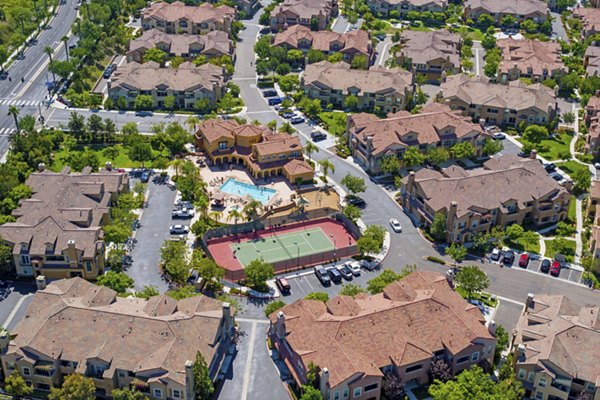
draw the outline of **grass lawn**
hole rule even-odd
[[[121,145],[119,144],[114,146],[119,149],[119,154],[113,161],[107,158],[102,150],[96,150],[99,160],[99,166],[103,168],[107,161],[111,161],[113,163],[113,167],[118,168],[137,168],[142,167],[142,163],[132,161],[129,157],[126,149]],[[54,154],[54,161],[50,169],[54,171],[58,172],[66,165],[69,154],[68,150],[63,148],[58,152]],[[160,155],[160,152],[153,150],[154,156]],[[145,162],[146,166],[150,164],[149,162]]]
[[[569,245],[570,253],[572,254],[564,254],[566,261],[572,263],[574,260],[574,256],[576,248],[576,242],[573,240],[567,240],[567,241]],[[545,256],[548,257],[554,257],[557,252],[553,247],[553,240],[545,240],[546,249],[546,253]]]
[[[576,202],[575,198],[572,198],[569,206],[568,215],[568,219],[574,222],[576,222]]]
[[[343,112],[339,111],[334,111],[330,112],[322,112],[319,114],[319,118],[323,123],[325,125],[325,129],[335,136],[340,136],[345,133],[346,125],[347,114]]]
[[[434,30],[434,29],[424,26],[417,26],[419,27],[413,26],[412,25],[407,29],[415,31],[423,31],[428,32]]]
[[[497,305],[497,299],[493,298],[491,294],[484,292],[480,292],[482,293],[473,293],[471,297],[471,299],[475,300],[479,300],[483,302],[486,306],[492,307],[496,307]],[[467,292],[464,290],[459,286],[458,285],[455,289],[456,292],[460,294],[463,298],[468,299]]]
[[[548,149],[545,151],[538,151],[539,155],[549,160],[555,160],[559,159],[559,153],[569,153],[570,142],[572,138],[572,135],[566,132],[556,133],[555,138],[542,140],[541,144]],[[517,139],[522,143],[526,142],[521,138]]]
[[[511,242],[511,246],[518,250],[521,250],[530,253],[534,253],[539,254],[540,252],[540,248],[539,239],[534,241],[529,242],[525,242],[521,240],[517,241],[517,243],[513,244]]]
[[[567,173],[572,177],[574,173],[580,170],[583,170],[588,172],[589,174],[589,170],[587,166],[581,164],[574,160],[572,160],[565,162],[557,163],[557,166]],[[575,204],[574,200],[572,203]]]
[[[485,36],[484,32],[483,32],[479,29],[465,26],[461,26],[457,31],[462,35],[466,35],[465,34],[473,40],[476,41],[482,41]]]

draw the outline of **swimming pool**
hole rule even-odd
[[[220,191],[226,193],[243,197],[247,195],[260,202],[266,204],[272,199],[277,192],[276,190],[264,187],[241,182],[233,178],[230,178],[220,186]]]

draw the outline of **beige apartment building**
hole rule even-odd
[[[489,134],[485,133],[481,126],[472,122],[457,111],[451,110],[448,106],[437,103],[431,103],[424,106],[418,114],[412,114],[406,111],[400,111],[385,118],[381,119],[374,115],[365,113],[353,114],[348,117],[347,130],[348,145],[353,155],[370,173],[375,174],[380,173],[382,161],[387,157],[394,156],[403,161],[405,151],[411,147],[416,147],[425,154],[429,149],[440,147],[448,149],[460,142],[470,142],[476,150],[476,155],[481,155],[485,141],[490,138]]]
[[[351,69],[349,64],[344,62],[334,63],[324,61],[307,65],[305,72],[301,79],[302,88],[307,96],[314,99],[319,99],[324,106],[331,104],[335,107],[344,109],[344,101],[349,96],[356,96],[358,100],[358,109],[368,111],[378,111],[382,113],[396,112],[405,109],[409,95],[413,93],[413,76],[410,72],[397,68],[388,69],[381,67],[373,67],[368,70]]]
[[[153,99],[153,108],[163,108],[166,96],[173,96],[175,100],[175,108],[184,109],[193,109],[198,100],[207,100],[214,107],[224,94],[226,90],[223,67],[207,63],[197,67],[192,62],[185,62],[177,68],[163,67],[153,61],[141,64],[134,61],[117,68],[107,85],[109,98],[113,100],[114,104],[118,104],[120,98],[124,98],[128,109],[134,109],[137,95],[150,95]]]
[[[9,337],[0,338],[0,358],[5,375],[19,373],[34,390],[49,392],[51,388],[60,387],[67,375],[77,373],[92,379],[97,390],[96,397],[109,400],[114,389],[132,386],[151,400],[178,400],[193,399],[193,363],[199,351],[206,361],[212,381],[221,378],[232,361],[231,351],[235,322],[230,305],[201,295],[177,301],[166,295],[155,296],[148,299],[118,297],[116,292],[106,287],[96,286],[80,278],[58,280],[37,291],[25,316],[10,333]]]
[[[236,17],[236,9],[225,5],[216,6],[209,3],[203,3],[197,6],[188,6],[180,1],[169,3],[162,1],[158,1],[151,4],[148,8],[144,10],[142,18],[142,26],[143,30],[157,29],[169,34],[205,34],[212,31],[219,30],[231,34],[231,26]]]
[[[530,79],[535,83],[543,81],[547,79],[555,79],[562,75],[567,73],[567,69],[564,64],[561,58],[561,49],[559,44],[555,42],[544,42],[537,40],[517,40],[511,38],[507,39],[502,39],[497,41],[497,47],[502,51],[502,59],[499,65],[498,74],[498,82],[504,83],[522,78],[526,78]]]
[[[110,207],[120,194],[129,190],[129,182],[127,174],[109,170],[92,173],[90,167],[86,167],[81,173],[70,173],[70,168],[66,167],[59,173],[44,170],[30,175],[25,184],[33,190],[31,198],[22,200],[12,214],[17,221],[0,226],[0,236],[5,244],[11,246],[17,275],[23,277],[32,277],[43,275],[51,279],[65,278],[78,276],[87,279],[95,279],[104,270],[104,261],[105,247],[103,239],[102,226],[110,222]]]
[[[581,33],[581,38],[584,39],[590,36],[595,34],[600,33],[600,8],[589,8],[581,7],[573,10],[573,17],[579,18],[583,26]]]
[[[491,83],[485,78],[471,78],[463,74],[446,77],[441,86],[441,90],[438,94],[438,100],[449,105],[452,109],[461,110],[463,114],[471,117],[475,120],[483,119],[486,124],[516,126],[521,123],[544,125],[556,117],[558,107],[554,91],[541,84],[527,85],[520,80],[512,81],[504,85]]]
[[[515,156],[503,156],[488,160],[481,169],[467,170],[454,166],[445,169],[440,172],[424,168],[416,172],[412,172],[403,179],[402,195],[403,207],[409,212],[422,224],[426,226],[431,224],[437,212],[446,215],[447,242],[470,242],[477,233],[489,231],[494,226],[505,227],[512,224],[530,223],[536,226],[550,225],[567,219],[571,196],[566,189],[548,175],[540,161],[535,159],[522,159]]]
[[[354,297],[339,295],[326,302],[302,299],[285,306],[269,316],[270,324],[268,334],[281,359],[288,367],[297,387],[307,383],[308,364],[314,363],[320,371],[320,388],[324,399],[380,400],[383,376],[396,375],[404,383],[414,382],[420,385],[430,383],[429,370],[432,359],[444,359],[450,367],[453,375],[482,362],[492,362],[496,344],[494,323],[488,329],[481,313],[477,307],[467,303],[462,297],[451,289],[445,276],[439,273],[417,271],[401,280],[388,285],[381,294],[373,295],[360,294]]]
[[[575,398],[581,393],[585,393],[595,400],[600,400],[600,390],[597,390],[598,380],[600,376],[600,367],[598,363],[600,335],[598,315],[600,311],[598,306],[580,306],[564,295],[537,295],[529,294],[515,330],[514,348],[515,354],[515,370],[517,377],[524,385],[526,398],[537,400],[567,400]]]
[[[373,0],[366,3],[374,14],[380,14],[385,17],[389,17],[391,12],[397,12],[398,16],[404,18],[410,11],[421,12],[443,12],[447,9],[448,3],[446,0]]]
[[[542,0],[504,0],[500,1],[496,0],[466,0],[464,3],[464,14],[465,20],[471,19],[476,22],[480,15],[485,14],[491,15],[498,25],[504,16],[510,15],[515,18],[518,23],[522,22],[526,20],[532,20],[538,24],[547,20],[550,15],[550,11],[548,7],[548,3]]]
[[[337,0],[284,0],[271,11],[271,19],[270,24],[271,30],[276,32],[284,30],[293,25],[302,25],[317,30],[326,30],[329,25],[338,14],[339,10]]]

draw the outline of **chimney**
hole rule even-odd
[[[36,285],[38,290],[43,290],[46,288],[47,284],[46,279],[44,275],[40,275],[36,277]]]
[[[368,136],[366,139],[367,145],[367,153],[370,155],[372,151],[373,147],[373,138],[372,136]]]
[[[329,385],[329,373],[328,369],[324,367],[321,372],[320,377],[320,390],[322,395],[324,399],[328,399]]]
[[[285,316],[283,312],[284,311],[279,311],[278,315],[277,313],[277,318],[275,331],[276,335],[279,340],[284,340],[286,335]]]
[[[483,127],[484,129],[485,125],[486,122],[484,118],[480,118],[478,122],[482,129]]]
[[[111,171],[112,169],[112,163],[109,161],[108,161],[105,163],[105,167],[107,171]]]
[[[495,336],[496,334],[496,324],[494,320],[490,320],[488,323],[488,330],[491,335]]]
[[[224,338],[229,338],[233,327],[233,324],[231,312],[231,307],[229,302],[223,302],[222,305],[222,311],[224,323],[224,330],[225,334]]]
[[[528,293],[526,301],[526,304],[527,308],[534,308],[535,302],[534,298],[534,294],[532,293]]]
[[[524,344],[520,344],[517,346],[516,355],[515,353],[516,357],[514,358],[514,362],[516,365],[516,362],[521,362],[526,360],[526,358],[525,351],[526,353],[526,348]]]
[[[600,97],[600,90],[596,90],[595,93],[595,97]]]
[[[537,150],[533,149],[530,153],[529,158],[534,160],[537,159]]]
[[[189,399],[194,399],[195,397],[194,381],[193,370],[193,362],[189,360],[187,360],[184,365],[185,365],[186,387],[186,398]]]
[[[46,166],[45,167],[45,163],[39,163],[37,168],[39,173],[44,171]]]
[[[415,176],[415,172],[414,171],[410,171],[409,174],[406,187],[406,194],[410,196],[414,189]]]
[[[447,76],[446,71],[442,71],[441,78],[441,83],[445,83],[447,79]]]
[[[450,203],[450,207],[447,213],[446,218],[447,219],[446,224],[447,238],[451,236],[451,232],[455,231],[454,230],[454,221],[456,217],[457,211],[457,202],[455,201],[451,201]]]
[[[67,244],[69,249],[75,249],[76,242],[74,241],[76,240],[70,239],[72,240],[68,240]]]
[[[9,332],[5,330],[0,328],[1,329],[0,334],[0,354],[5,354],[7,350],[10,340],[10,336]]]
[[[556,85],[553,90],[554,90],[554,95],[557,96],[558,96],[559,92],[559,87],[560,86]]]

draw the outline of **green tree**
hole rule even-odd
[[[12,251],[11,247],[3,243],[0,237],[0,277],[6,277],[11,276],[14,270]]]
[[[503,16],[500,22],[502,23],[500,24],[506,27],[512,27],[516,25],[517,24],[517,20],[516,19],[513,15],[508,14],[504,16]]]
[[[323,397],[320,391],[320,390],[308,385],[303,385],[302,388],[302,395],[299,400],[323,400]]]
[[[446,233],[447,231],[446,226],[447,222],[447,218],[445,214],[441,212],[435,212],[434,218],[430,227],[430,234],[434,240],[438,242],[442,242],[446,240]]]
[[[202,400],[209,400],[211,397],[215,389],[213,385],[207,363],[202,354],[198,351],[196,354],[195,362],[194,362],[192,371],[194,382],[194,389],[195,399]]]
[[[148,299],[154,296],[156,296],[160,294],[160,293],[156,287],[151,285],[145,285],[141,291],[135,293],[135,296],[141,298]],[[113,395],[114,397],[114,393],[113,391]]]
[[[359,101],[357,96],[353,95],[348,95],[344,100],[344,107],[347,108],[351,110],[357,110],[358,108]]]
[[[486,34],[483,39],[481,43],[483,48],[487,50],[489,50],[496,47],[496,38],[492,35],[488,35]]]
[[[380,168],[382,172],[386,174],[397,175],[401,169],[401,165],[399,159],[395,156],[385,156],[382,161]]]
[[[458,143],[451,147],[450,151],[451,151],[452,156],[456,159],[469,158],[473,157],[475,153],[475,148],[470,142],[464,141]]]
[[[302,51],[297,49],[289,49],[287,53],[286,58],[289,63],[294,64],[300,63],[304,58],[304,55]]]
[[[307,142],[303,149],[309,158],[309,160],[312,160],[311,156],[313,153],[317,153],[319,152],[319,148],[313,142],[309,141],[307,141]]]
[[[497,323],[495,335],[497,340],[495,351],[494,361],[494,365],[500,360],[501,354],[504,351],[508,349],[509,343],[509,337],[508,333],[505,328],[501,325]]]
[[[129,237],[131,233],[131,228],[122,223],[114,222],[110,224],[103,226],[104,238],[107,243],[124,243]]]
[[[477,22],[477,24],[485,28],[486,28],[494,24],[494,19],[488,14],[482,14],[478,17]]]
[[[307,60],[309,64],[310,64],[322,61],[326,58],[323,52],[318,50],[313,49],[309,49],[307,53]]]
[[[535,33],[538,29],[538,24],[537,24],[533,21],[528,19],[528,20],[523,21],[520,25],[521,29],[525,30],[527,33],[531,34]]]
[[[513,224],[505,228],[506,235],[511,242],[515,243],[520,239],[524,232],[524,228],[520,225],[516,224]]]
[[[325,303],[329,300],[329,296],[327,293],[323,292],[313,292],[304,297],[306,298],[304,299],[311,300],[315,300],[320,301]]]
[[[186,260],[187,247],[185,241],[176,241],[166,240],[161,247],[161,262],[162,272],[177,284],[184,285],[189,275],[189,266]]]
[[[547,128],[543,126],[537,125],[529,125],[525,130],[523,134],[523,139],[531,143],[536,144],[540,143],[542,140],[547,139],[549,134]]]
[[[353,222],[356,223],[356,221],[360,218],[361,218],[362,213],[360,208],[351,204],[349,204],[344,207],[342,211],[343,215],[344,215]]]
[[[489,285],[490,281],[485,272],[476,266],[467,266],[460,269],[456,275],[455,282],[467,292],[467,295],[470,299],[474,293],[478,293],[486,289]]]
[[[61,388],[51,388],[51,391],[48,397],[49,400],[95,400],[95,393],[96,389],[93,380],[80,374],[74,374],[66,376]]]
[[[175,106],[175,97],[172,95],[168,95],[170,96],[166,96],[164,100],[164,106],[167,110],[172,111],[174,110]]]
[[[350,174],[347,174],[341,181],[342,185],[346,186],[346,187],[354,196],[358,193],[365,192],[366,188],[364,179]]]
[[[297,75],[287,75],[279,78],[279,81],[278,81],[280,89],[285,93],[291,93],[299,89],[300,88],[300,84],[299,79]]]
[[[335,173],[335,168],[334,164],[327,159],[324,159],[319,161],[319,165],[321,166],[323,177],[327,178],[329,170],[330,171],[334,173]]]
[[[141,392],[138,391],[134,388],[130,388],[126,387],[121,389],[114,389],[111,393],[113,400],[149,400],[149,398]]]
[[[152,96],[150,95],[143,95],[141,94],[136,97],[134,104],[135,109],[143,111],[148,110],[152,110],[154,107],[154,101]]]
[[[417,265],[406,265],[400,273],[397,273],[389,269],[384,269],[384,271],[376,277],[372,279],[367,282],[367,289],[369,293],[374,294],[381,293],[386,286],[407,276],[411,273],[417,270]]]
[[[341,295],[351,296],[355,296],[361,293],[365,293],[366,291],[365,289],[355,284],[349,283],[344,285],[343,284],[342,288],[339,293]]]
[[[488,156],[490,156],[496,154],[500,152],[504,149],[504,145],[503,144],[500,140],[486,139],[485,138],[483,149],[483,153]]]
[[[421,165],[425,160],[425,156],[417,147],[411,146],[405,151],[403,159],[405,166],[410,167],[417,165]]]
[[[23,377],[17,372],[13,372],[12,374],[6,377],[4,382],[5,386],[4,388],[7,394],[14,396],[18,398],[31,395],[33,392],[33,387],[28,385]]]
[[[587,168],[579,168],[571,175],[574,184],[573,189],[574,193],[586,193],[591,186],[591,174]]]
[[[171,68],[176,69],[183,63],[185,62],[185,59],[183,57],[179,56],[175,56],[170,60],[170,64]]]
[[[274,277],[274,271],[273,266],[269,263],[263,260],[255,259],[248,264],[245,268],[246,279],[249,285],[255,289],[259,291],[266,291],[267,289],[266,281]]]
[[[327,61],[331,63],[337,63],[343,61],[343,54],[339,52],[338,52],[330,54],[327,58]]]
[[[316,99],[310,99],[306,98],[305,97],[306,101],[302,101],[301,104],[303,106],[303,110],[306,115],[310,118],[314,119],[317,118],[319,114],[323,111],[322,108],[320,100]]]
[[[351,64],[351,68],[354,69],[358,69],[367,70],[369,66],[369,62],[366,56],[364,55],[357,55],[352,59]]]
[[[371,225],[367,227],[361,236],[357,241],[357,247],[359,251],[362,255],[377,253],[381,251],[383,246],[383,241],[385,236],[386,230],[378,225]]]
[[[448,150],[442,147],[433,147],[428,149],[426,157],[428,162],[433,165],[439,166],[448,160],[450,156],[450,154]]]
[[[202,252],[198,250],[194,250],[192,261],[192,267],[205,282],[206,282],[207,288],[215,290],[220,289],[221,285],[220,280],[224,278],[225,274],[225,270],[214,262],[212,259],[202,256]]]
[[[111,270],[97,278],[97,284],[101,286],[106,286],[114,290],[119,293],[125,293],[127,289],[134,287],[134,280],[124,273]]]
[[[9,106],[8,113],[13,116],[14,121],[16,129],[19,130],[20,130],[19,125],[18,116],[20,112],[19,108],[15,106]]]
[[[131,145],[128,152],[129,158],[133,161],[141,162],[143,168],[146,161],[152,161],[153,155],[152,148],[150,144],[142,140],[135,140]]]
[[[463,262],[467,254],[467,249],[462,245],[456,243],[452,243],[449,247],[446,248],[446,254],[450,256],[454,261],[455,264]]]
[[[278,300],[277,301],[273,301],[268,304],[265,308],[264,312],[267,317],[273,313],[274,312],[284,307],[286,304],[285,302]]]
[[[489,375],[484,372],[480,367],[475,366],[460,373],[455,379],[444,382],[437,380],[429,387],[429,393],[434,400],[495,400],[499,399],[506,400],[516,400],[521,399],[524,392],[519,386],[505,384],[503,380],[499,383],[494,382]]]

